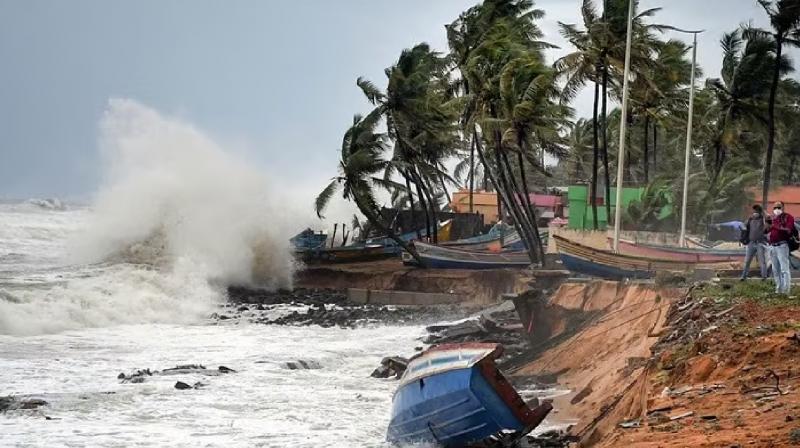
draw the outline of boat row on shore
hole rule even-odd
[[[686,272],[701,270],[728,270],[740,268],[744,257],[744,248],[726,249],[707,248],[695,242],[691,247],[680,247],[621,240],[618,252],[585,245],[554,234],[555,247],[564,268],[576,274],[612,279],[641,279],[652,278],[659,271]],[[531,267],[531,262],[518,234],[499,224],[486,234],[449,242],[449,223],[441,223],[439,233],[443,240],[437,245],[418,240],[416,231],[400,237],[414,246],[419,258],[427,268],[440,269],[517,269]],[[307,231],[292,240],[299,258],[306,262],[364,262],[393,257],[401,257],[405,265],[417,265],[418,260],[402,250],[394,241],[385,238],[369,240],[364,244],[341,247],[326,247],[322,235]],[[542,232],[542,237],[545,241],[548,237],[546,232]]]

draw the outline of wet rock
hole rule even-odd
[[[376,378],[388,378],[393,376],[398,379],[402,376],[406,369],[408,364],[408,359],[397,356],[392,357],[386,357],[381,360],[381,365],[372,372],[371,377]]]
[[[34,398],[20,399],[13,396],[8,396],[4,397],[0,397],[0,412],[3,412],[15,410],[27,410],[36,409],[40,407],[48,405],[48,402],[42,399]]]
[[[10,409],[16,404],[16,400],[12,397],[10,396],[6,396],[8,397],[0,397],[0,412],[4,412]]]
[[[28,399],[20,402],[19,409],[34,409],[39,407],[48,405],[47,401],[40,399]]]
[[[175,383],[174,388],[180,390],[186,390],[194,388],[190,385],[186,383],[179,381]]]
[[[164,369],[162,372],[165,374],[168,372],[182,371],[195,370],[206,370],[205,366],[198,364],[188,364],[186,365],[179,365],[175,367],[171,368]]]
[[[422,307],[393,307],[371,304],[350,303],[344,291],[300,289],[292,291],[271,291],[236,287],[232,287],[228,289],[228,300],[235,306],[243,305],[251,309],[266,309],[264,305],[306,305],[307,309],[300,312],[296,311],[279,318],[269,318],[258,315],[247,317],[251,322],[274,325],[291,325],[300,326],[317,325],[324,328],[352,328],[369,325],[391,323],[407,323],[430,322],[461,317],[467,312],[457,305]],[[215,319],[219,320],[222,316],[216,315]]]
[[[142,370],[136,370],[130,374],[120,373],[117,377],[117,379],[121,380],[121,383],[131,383],[136,384],[145,382],[147,377],[153,376],[153,372],[149,369],[144,369]]]
[[[236,310],[239,312],[245,312],[250,310],[250,308],[246,306],[241,306]]]
[[[165,376],[173,375],[190,374],[209,376],[217,376],[232,373],[236,373],[236,370],[230,368],[225,366],[220,366],[216,369],[208,369],[204,366],[200,364],[188,364],[184,365],[180,365],[160,371],[152,371],[149,369],[137,370],[130,374],[121,373],[116,377],[123,383],[128,383],[137,384],[145,382],[148,377],[156,375]]]
[[[283,364],[283,367],[290,370],[313,370],[320,369],[323,367],[315,361],[301,360],[296,361],[290,361]]]

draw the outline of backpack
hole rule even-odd
[[[788,241],[788,245],[790,252],[796,251],[796,250],[800,249],[800,231],[798,231],[797,225],[794,225],[790,231],[790,237]],[[785,214],[781,216],[781,221],[782,221],[781,225],[785,225]]]

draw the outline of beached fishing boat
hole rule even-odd
[[[688,272],[698,269],[707,269],[716,270],[733,269],[737,267],[737,263],[724,262],[706,263],[697,263],[680,261],[657,259],[614,253],[610,251],[593,248],[566,239],[557,235],[553,235],[562,264],[570,271],[591,276],[612,279],[641,279],[652,278],[658,271],[679,272]]]
[[[641,243],[620,239],[619,242],[619,249],[622,253],[640,257],[697,263],[730,262],[734,262],[741,261],[745,254],[744,249],[709,249],[687,248]],[[609,245],[613,244],[613,239],[609,238]]]
[[[438,238],[440,242],[449,242],[452,232],[452,227],[453,219],[439,223],[437,232]],[[397,242],[388,237],[383,236],[366,240],[367,245],[397,246]],[[416,231],[404,233],[398,237],[405,242],[409,242],[417,240],[419,236],[427,237],[427,229],[421,229],[418,235]]]
[[[428,268],[449,269],[477,269],[481,270],[490,269],[519,268],[526,268],[531,264],[528,252],[515,251],[495,253],[487,252],[468,251],[446,247],[438,246],[421,242],[413,242],[418,254]],[[406,265],[415,265],[415,260],[408,253],[403,253],[403,260]]]
[[[362,262],[378,260],[395,257],[399,255],[401,249],[397,246],[367,245],[361,245],[330,248],[320,248],[300,251],[296,251],[297,257],[304,262],[309,263],[341,263]]]
[[[482,246],[496,241],[500,241],[503,236],[511,234],[512,230],[502,223],[498,223],[493,226],[490,231],[485,234],[463,239],[451,241],[441,242],[440,244],[444,246],[456,246],[460,247],[477,246]]]
[[[523,437],[540,424],[552,409],[550,402],[531,409],[496,367],[494,361],[502,352],[502,346],[495,344],[472,343],[437,345],[412,358],[393,398],[390,423],[387,432],[387,440],[392,443],[401,444],[428,443],[449,447],[461,447],[494,438],[510,439]]]
[[[496,252],[512,250],[520,251],[525,250],[525,245],[518,233],[514,230],[505,235],[502,241],[498,240],[488,244],[485,249],[492,252]],[[549,232],[540,230],[539,234],[543,244],[546,245],[549,237]]]
[[[290,243],[294,250],[302,251],[303,250],[316,249],[322,247],[327,240],[327,235],[323,232],[317,232],[309,228],[306,229],[290,239]]]

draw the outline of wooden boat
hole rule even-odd
[[[291,246],[296,250],[303,250],[314,249],[322,247],[327,240],[327,234],[320,232],[316,232],[309,228],[291,238],[290,241]]]
[[[522,438],[540,424],[552,409],[550,402],[531,409],[496,367],[494,361],[502,352],[502,346],[496,344],[474,343],[436,345],[411,359],[392,401],[391,417],[387,432],[387,442],[405,445],[421,443],[452,447],[468,446],[489,439],[504,438],[505,443]]]
[[[527,252],[516,251],[496,253],[469,251],[433,245],[421,242],[413,242],[415,249],[428,268],[449,269],[474,269],[479,270],[513,268],[527,268],[531,263]],[[403,253],[404,264],[411,265],[415,264],[415,260],[408,253]]]
[[[713,245],[708,244],[700,239],[699,238],[689,237],[687,236],[685,240],[686,244],[688,248],[705,249],[709,249],[713,248]]]
[[[437,231],[439,242],[448,242],[452,233],[452,224],[453,220],[452,219],[440,223]],[[367,239],[366,244],[369,245],[397,246],[397,243],[392,239],[385,236],[381,237]],[[405,233],[399,236],[400,239],[405,242],[410,242],[418,239],[418,233],[414,231]],[[421,229],[419,233],[423,238],[427,237],[427,229]]]
[[[505,235],[509,235],[513,231],[503,224],[495,224],[486,234],[458,240],[443,242],[439,243],[443,246],[467,247],[472,246],[480,246],[482,247],[490,243],[497,242]]]
[[[697,263],[730,262],[741,262],[745,254],[744,249],[724,250],[687,248],[641,243],[637,243],[627,240],[619,239],[619,249],[622,253],[641,257]],[[613,245],[613,239],[609,238],[610,245]]]
[[[610,251],[593,248],[566,239],[557,235],[553,235],[561,261],[567,269],[573,272],[597,277],[615,279],[641,279],[652,278],[658,271],[687,272],[700,269],[722,270],[737,268],[737,263],[698,263],[670,260],[664,260],[614,253]]]
[[[371,261],[395,257],[401,252],[398,246],[368,245],[354,245],[350,246],[331,248],[320,248],[307,250],[295,251],[298,258],[307,263],[335,263],[362,262]]]
[[[521,238],[517,232],[513,230],[504,237],[501,245],[499,240],[490,244],[487,248],[488,251],[497,252],[509,250],[514,250],[521,251],[526,249]],[[549,237],[549,232],[544,231],[540,231],[540,235],[543,245],[547,245],[547,240]]]

